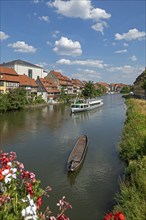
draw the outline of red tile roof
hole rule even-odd
[[[14,82],[19,82],[19,76],[6,75],[2,75],[4,76],[0,77],[0,81]]]
[[[37,85],[34,79],[27,77],[29,76],[23,75],[19,75],[20,85],[20,86],[24,86],[37,87]]]
[[[60,81],[66,81],[71,82],[71,80],[66,76],[64,76],[59,72],[52,70],[51,73],[55,75]]]
[[[15,70],[11,68],[7,68],[0,66],[0,74],[4,74],[13,75],[18,75],[16,71]]]
[[[15,70],[11,68],[0,67],[0,81],[15,82],[19,82],[19,76]]]

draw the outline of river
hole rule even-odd
[[[119,189],[119,183],[123,170],[123,165],[118,157],[118,147],[120,140],[123,126],[125,119],[126,107],[123,98],[118,94],[102,96],[104,105],[96,109],[86,112],[71,114],[69,105],[51,105],[44,107],[25,110],[18,112],[7,113],[0,116],[0,145],[2,150],[6,152],[13,151],[17,152],[17,160],[24,163],[25,169],[34,172],[37,178],[41,180],[41,186],[44,188],[49,185],[52,189],[50,193],[50,197],[44,200],[44,206],[48,205],[53,212],[57,212],[56,204],[61,197],[66,195],[66,200],[70,202],[73,208],[65,213],[73,220],[102,220],[105,213],[111,209],[114,203],[114,198]],[[76,141],[81,134],[86,134],[89,139],[88,150],[84,161],[81,167],[76,173],[68,174],[66,168],[66,163],[69,155]]]

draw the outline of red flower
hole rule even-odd
[[[59,216],[55,219],[60,220],[70,220],[68,217],[63,214]]]
[[[30,174],[29,171],[22,171],[22,178],[24,179],[25,178],[29,178]]]
[[[39,210],[42,204],[42,199],[43,198],[39,197],[37,199],[37,207]]]
[[[28,192],[30,195],[31,197],[33,194],[32,184],[28,182],[25,183],[27,184],[25,184]]]
[[[2,174],[2,170],[0,170],[0,181],[4,179],[4,176]]]
[[[114,218],[114,220],[125,220],[125,218],[122,212],[120,212],[116,211]]]
[[[112,212],[108,214],[106,214],[103,220],[125,220],[125,218],[122,212],[116,211],[117,212],[113,213]]]
[[[114,216],[112,212],[108,213],[110,214],[106,214],[106,217],[105,215],[104,220],[112,220]]]

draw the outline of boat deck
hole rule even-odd
[[[86,139],[86,137],[84,137],[77,142],[78,147],[73,150],[72,155],[72,159],[74,159],[76,161],[80,161],[82,157],[85,145]]]

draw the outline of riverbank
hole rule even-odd
[[[137,99],[126,99],[127,111],[127,116],[123,130],[122,134],[122,138],[119,151],[120,157],[125,163],[125,176],[123,180],[120,185],[120,193],[116,196],[116,200],[117,204],[114,208],[114,210],[119,210],[125,214],[127,220],[145,220],[146,216],[146,101]]]

